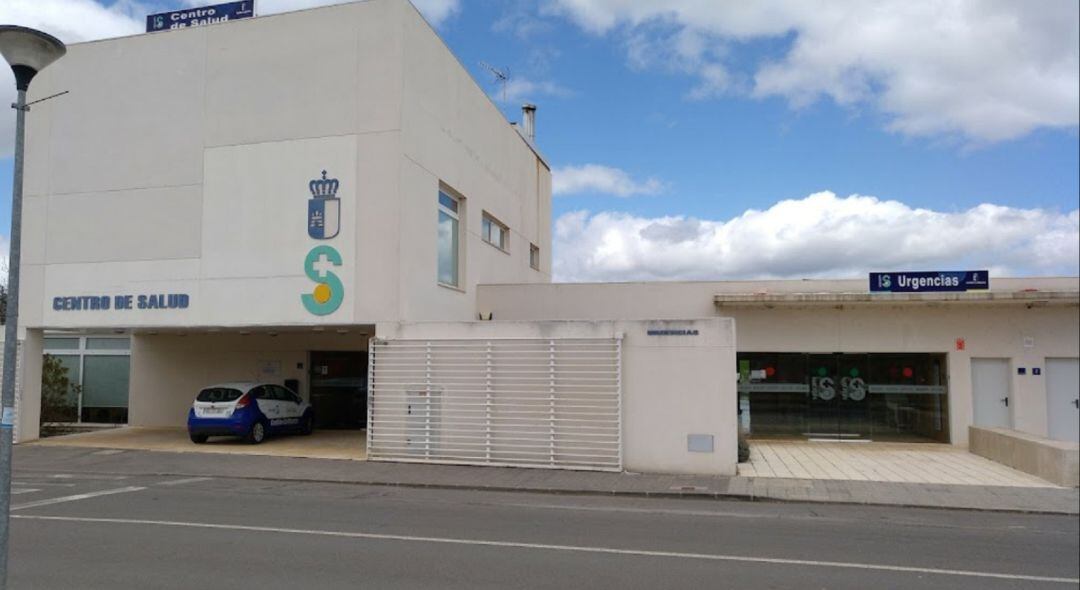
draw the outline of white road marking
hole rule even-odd
[[[596,547],[469,539],[303,529],[177,521],[107,518],[25,515],[11,515],[13,519],[91,523],[126,524],[290,534],[359,539],[514,548],[601,554],[675,558],[711,561],[754,563],[897,572],[908,573],[1060,583],[1074,585],[1080,583],[1080,578],[1070,578],[1001,573],[879,564],[792,559],[716,554],[709,554]]]
[[[175,480],[160,482],[156,485],[165,486],[170,486],[181,485],[191,483],[195,483],[210,480],[214,478],[206,477],[192,477],[190,478]]]
[[[48,477],[59,479],[77,479],[100,480],[120,480],[127,479],[129,476],[119,475],[106,475],[84,474],[54,474]]]
[[[12,495],[16,495],[35,492],[41,491],[40,489],[34,488],[14,488],[10,491]]]
[[[82,500],[96,497],[145,490],[145,487],[133,486],[128,487],[104,490],[41,500],[18,505],[11,507],[12,511]]]

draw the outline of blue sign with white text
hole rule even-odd
[[[870,292],[962,292],[972,290],[989,290],[989,275],[987,270],[976,270],[974,271],[932,271],[910,272],[892,272],[870,273],[869,280]]]
[[[245,0],[234,2],[149,15],[146,22],[146,32],[193,27],[246,18],[254,17],[254,0]]]

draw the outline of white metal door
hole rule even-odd
[[[619,471],[622,467],[621,424],[621,339],[448,339],[444,340],[373,340],[370,349],[369,374],[368,459],[377,460],[516,466]]]
[[[1046,377],[1048,428],[1049,437],[1056,440],[1080,442],[1080,359],[1074,358],[1046,359]]]
[[[1008,359],[971,359],[972,389],[974,416],[974,426],[1011,428],[1011,378]]]

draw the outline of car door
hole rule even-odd
[[[298,395],[281,386],[274,386],[281,398],[281,416],[289,421],[286,423],[291,426],[299,425],[303,410],[302,401]]]
[[[270,423],[271,427],[275,426],[277,420],[280,412],[277,401],[272,390],[269,386],[257,386],[250,391],[255,398],[260,411]]]

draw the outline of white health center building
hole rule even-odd
[[[19,442],[40,436],[42,355],[58,357],[78,385],[71,421],[181,427],[196,391],[213,382],[252,380],[290,385],[315,406],[317,427],[365,429],[371,459],[733,475],[739,429],[753,436],[968,443],[968,425],[1001,426],[1044,437],[1076,441],[1080,310],[1078,278],[992,279],[989,290],[954,293],[869,293],[867,280],[598,284],[551,284],[551,168],[533,144],[531,110],[522,128],[510,124],[407,0],[372,0],[286,14],[72,45],[67,56],[35,79],[29,101],[67,90],[69,94],[33,106],[28,122],[20,323],[21,353],[16,431]]]

